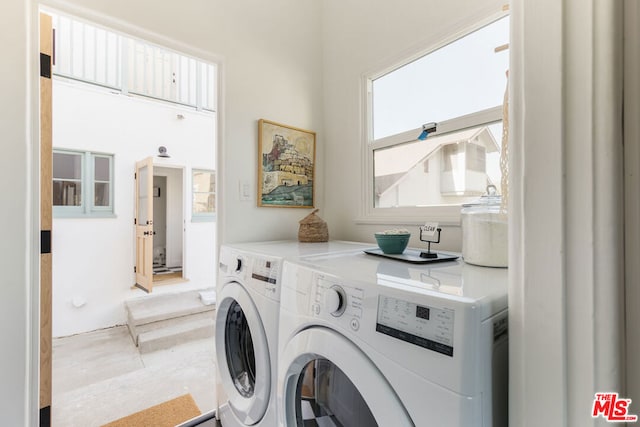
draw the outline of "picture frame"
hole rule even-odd
[[[263,119],[258,122],[259,131],[258,160],[257,206],[264,207],[314,208],[315,180],[315,162],[316,136],[315,132],[286,125]]]

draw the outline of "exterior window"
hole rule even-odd
[[[113,155],[85,152],[61,150],[56,149],[53,153],[53,196],[54,216],[59,217],[80,217],[89,216],[94,217],[113,216]]]
[[[193,170],[192,178],[193,198],[192,216],[194,221],[202,221],[213,220],[215,217],[215,172],[208,170]]]
[[[502,107],[506,86],[506,74],[509,64],[508,51],[495,52],[495,48],[509,42],[509,16],[502,16],[456,40],[449,40],[420,58],[412,60],[386,73],[371,76],[366,79],[369,130],[366,147],[367,164],[365,181],[371,186],[365,193],[365,216],[429,218],[429,213],[452,220],[459,212],[459,205],[475,199],[486,191],[487,185],[493,184],[499,187],[501,177],[499,164],[502,134]],[[437,123],[435,130],[429,133],[426,139],[418,139],[424,123]]]

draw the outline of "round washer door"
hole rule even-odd
[[[229,405],[243,425],[253,425],[262,419],[268,406],[271,380],[269,350],[263,325],[255,304],[243,286],[236,282],[231,282],[224,285],[218,295],[218,303],[216,317],[216,351],[219,367],[220,381],[229,399]]]
[[[316,327],[304,330],[295,335],[287,344],[280,357],[278,380],[278,393],[285,426],[304,426],[311,419],[316,419],[317,424],[326,425],[318,419],[326,419],[327,425],[341,425],[353,427],[392,426],[415,426],[408,414],[391,386],[373,363],[357,346],[340,334],[325,328]]]

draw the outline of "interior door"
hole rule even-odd
[[[52,84],[51,77],[53,44],[51,16],[40,13],[40,143],[40,216],[41,238],[40,275],[40,375],[39,393],[40,426],[49,426],[51,417],[52,385],[52,264],[51,241],[52,219]]]
[[[150,157],[136,163],[135,181],[136,207],[135,219],[134,220],[136,231],[136,265],[135,269],[136,279],[136,286],[150,293],[153,285],[153,158]]]

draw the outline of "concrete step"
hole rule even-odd
[[[140,325],[170,318],[178,317],[201,312],[215,310],[215,305],[205,305],[200,298],[200,293],[206,290],[198,290],[172,294],[150,295],[126,301],[125,303],[130,322],[136,325]]]
[[[168,326],[162,327],[138,334],[138,349],[141,354],[169,348],[183,343],[188,341],[213,337],[215,329],[214,320],[209,318],[201,318],[191,319],[195,316],[186,316],[179,321],[174,318],[174,323]]]
[[[195,339],[212,337],[214,332],[215,310],[215,304],[205,305],[200,296],[201,292],[211,290],[198,290],[172,294],[151,295],[126,301],[125,303],[128,327],[134,343],[138,346],[141,353],[166,348]]]
[[[159,330],[168,329],[187,323],[188,324],[195,321],[208,320],[213,323],[215,320],[215,310],[207,310],[209,311],[200,312],[178,317],[172,317],[167,319],[139,325],[129,325],[129,329],[136,345],[139,345],[140,341],[140,336]]]

